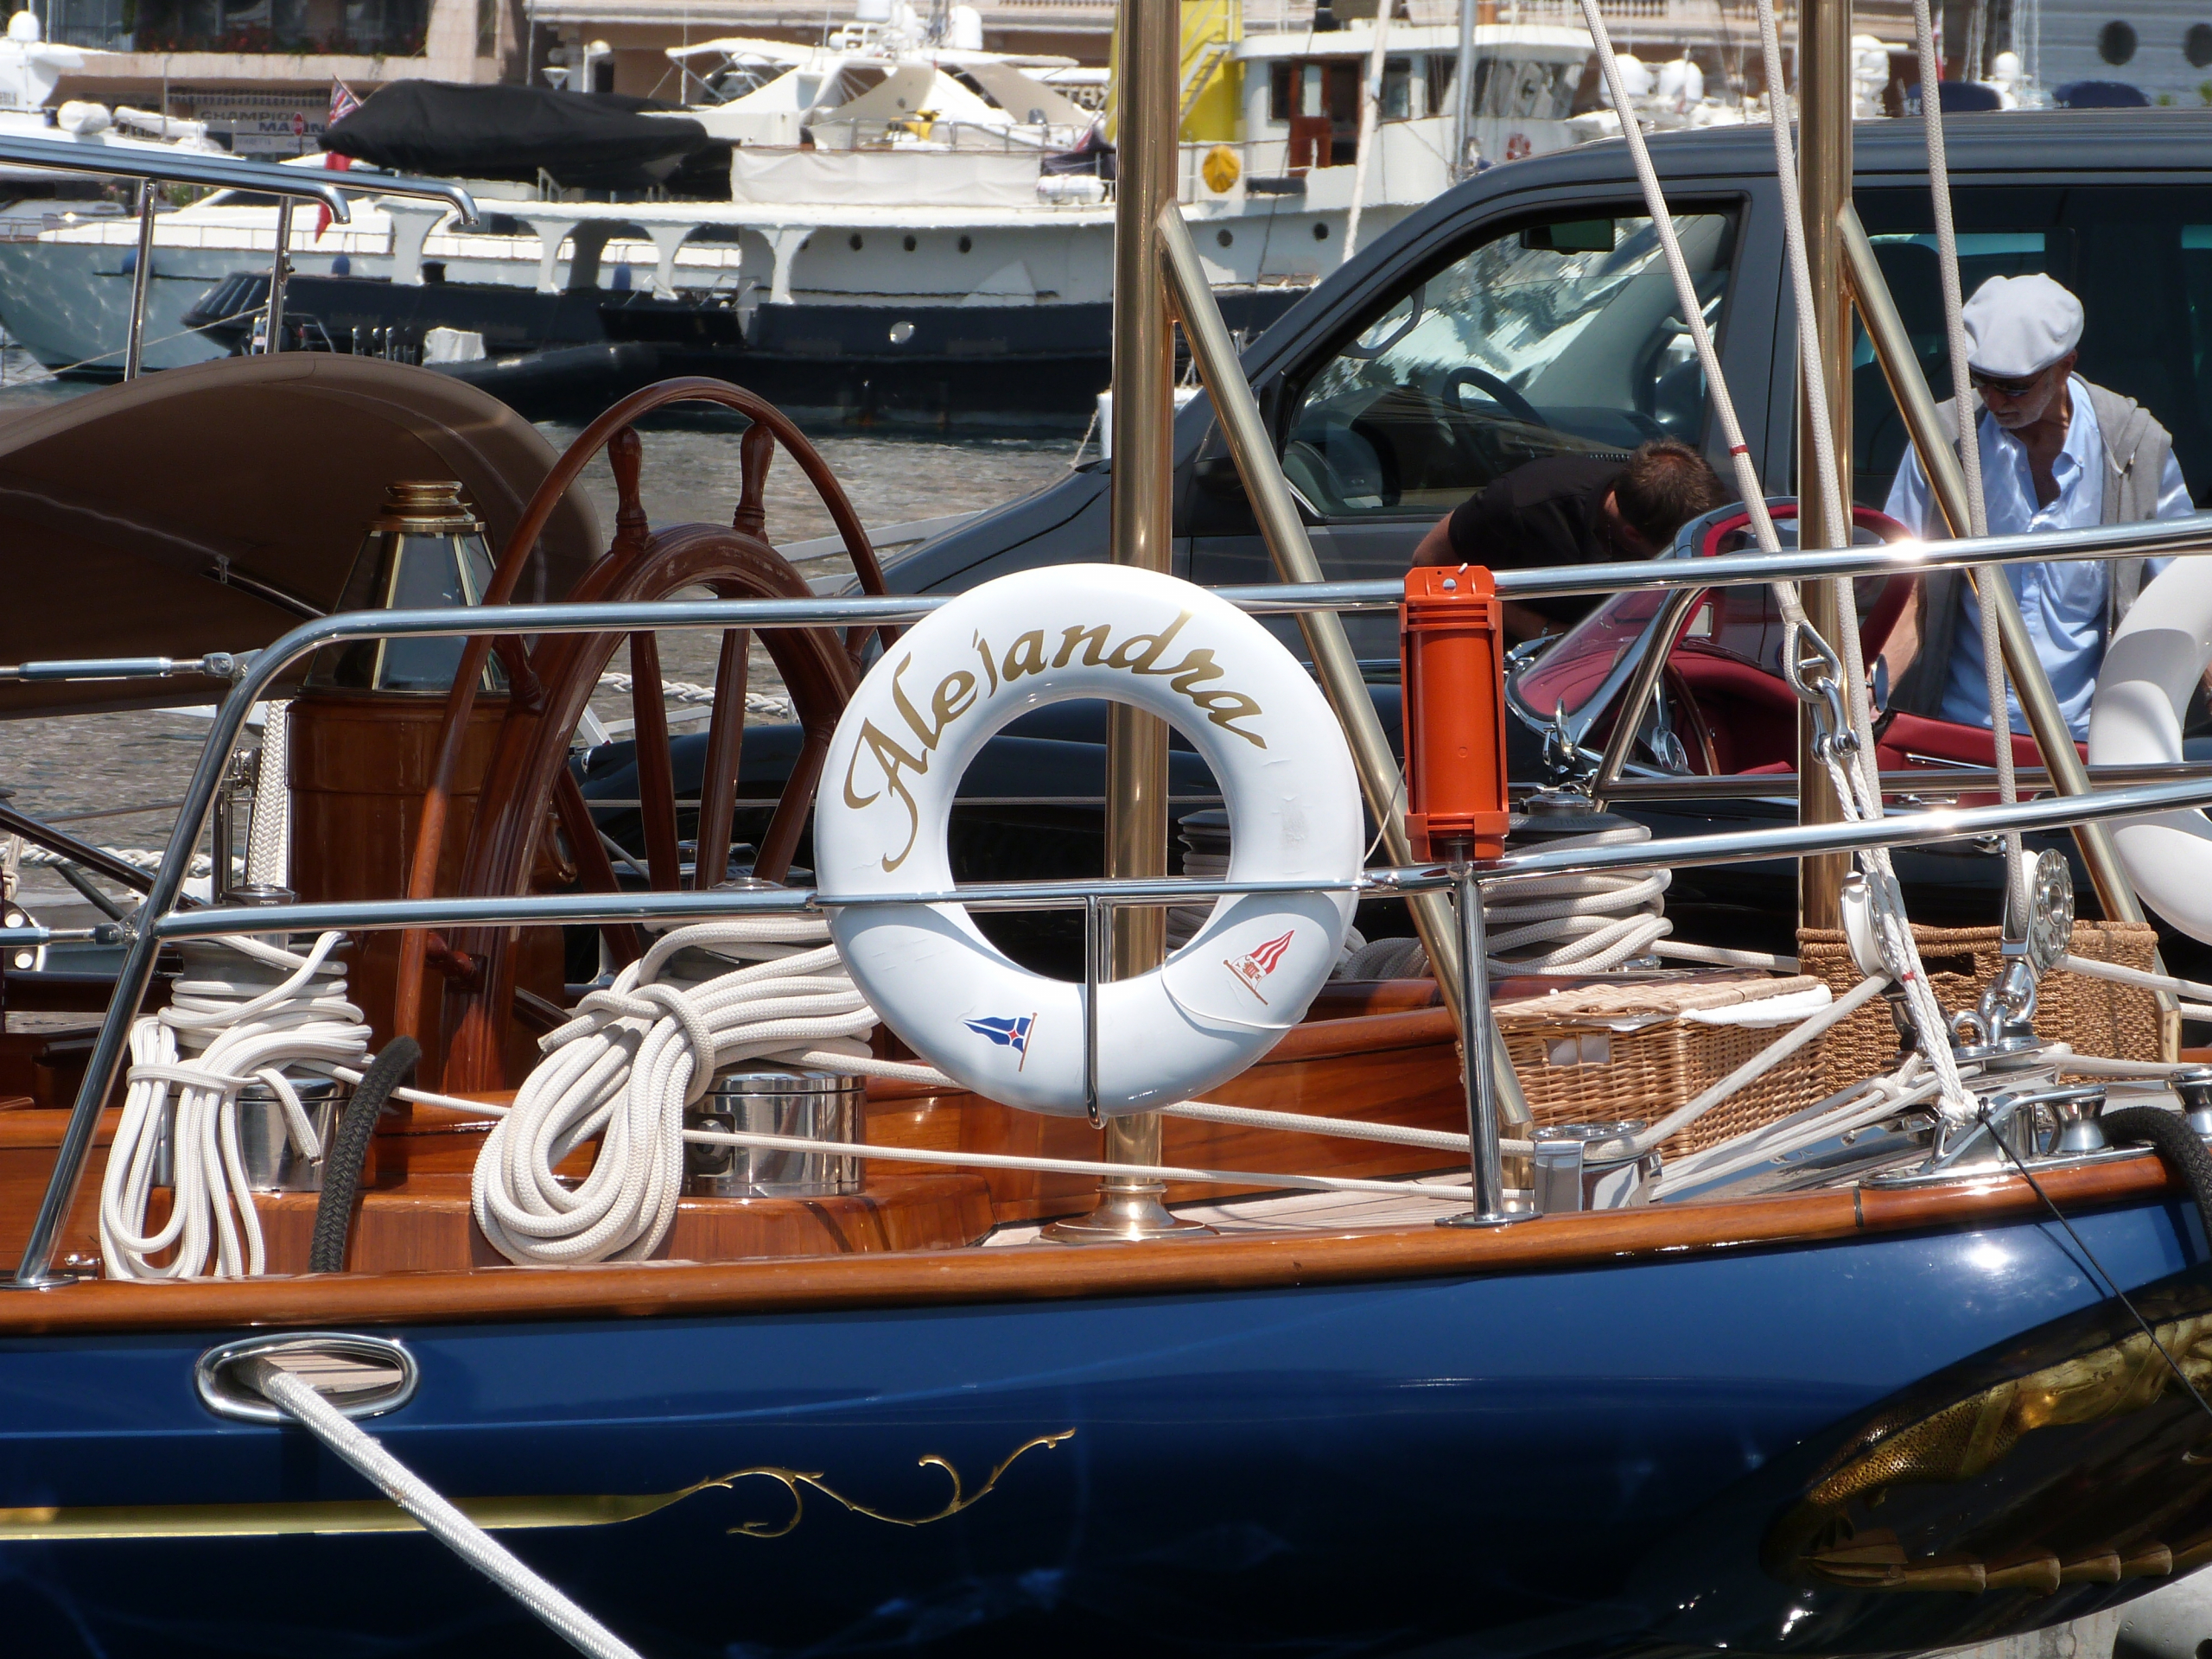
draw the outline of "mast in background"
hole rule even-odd
[[[1120,14],[1116,83],[1117,115],[1109,520],[1113,563],[1171,573],[1174,351],[1167,299],[1159,275],[1155,220],[1175,203],[1183,19],[1179,0],[1124,0]],[[1167,727],[1158,717],[1113,702],[1108,728],[1105,874],[1112,878],[1166,874]],[[1208,1230],[1173,1217],[1161,1202],[1164,1183],[1109,1176],[1101,1181],[1097,1205],[1089,1215],[1053,1224],[1046,1236],[1071,1243],[1135,1240]],[[1165,913],[1160,909],[1131,907],[1113,913],[1111,976],[1130,978],[1158,967],[1165,954]],[[1109,1119],[1104,1129],[1104,1157],[1115,1163],[1154,1165],[1160,1161],[1161,1118],[1154,1112]]]

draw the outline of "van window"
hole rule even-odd
[[[2044,272],[2069,287],[2082,302],[2086,316],[2077,372],[2139,402],[2174,435],[2176,455],[2197,502],[2212,501],[2212,187],[2190,185],[2077,188],[1966,185],[1955,189],[1962,293],[1968,297],[1988,276]],[[1936,397],[1951,393],[1951,370],[1944,345],[1940,283],[1929,197],[1919,190],[1861,190],[1855,200],[1897,308]],[[1907,443],[1902,420],[1862,334],[1853,373],[1854,496],[1878,508],[1885,500]]]
[[[1295,402],[1283,460],[1289,480],[1319,512],[1333,520],[1384,515],[1435,518],[1508,471],[1530,460],[1567,453],[1622,456],[1649,438],[1700,439],[1706,412],[1705,385],[1650,219],[1586,211],[1575,219],[1523,225],[1489,241],[1398,295],[1306,379]],[[1709,327],[1719,329],[1733,240],[1730,214],[1704,212],[1674,220]]]

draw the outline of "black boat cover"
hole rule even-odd
[[[388,84],[325,133],[325,149],[376,166],[432,176],[535,181],[541,168],[563,188],[590,189],[642,188],[664,181],[691,155],[714,144],[696,120],[643,113],[672,107],[645,99],[503,85],[467,85],[410,79]]]

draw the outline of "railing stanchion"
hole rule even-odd
[[[1492,1044],[1496,1035],[1489,1001],[1486,944],[1479,886],[1472,865],[1463,859],[1453,865],[1458,931],[1463,970],[1459,982],[1462,1076],[1470,1132],[1472,1205],[1471,1211],[1444,1217],[1441,1225],[1492,1226],[1525,1218],[1507,1210],[1500,1143],[1500,1116],[1496,1090]]]
[[[276,228],[276,249],[270,271],[264,346],[264,353],[274,353],[283,350],[285,289],[289,271],[289,248],[295,202],[289,196],[278,201]]]
[[[138,217],[137,251],[132,273],[132,283],[124,369],[124,380],[135,379],[141,372],[145,312],[154,249],[155,204],[158,185],[150,179],[139,182],[137,200]]]

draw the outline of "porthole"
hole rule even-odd
[[[2128,63],[2135,54],[2139,41],[2137,30],[2125,21],[2114,20],[2104,25],[2098,34],[2098,48],[2100,55],[2105,62],[2116,66]]]
[[[910,252],[916,251],[917,245],[917,238],[911,234],[905,237],[903,242],[904,251]]]
[[[861,235],[855,232],[849,237],[849,245],[852,251],[861,251],[864,245]]]
[[[965,234],[959,238],[957,245],[959,252],[965,254],[972,251],[972,238]]]
[[[2212,65],[2212,24],[2200,23],[2190,27],[2184,35],[2183,50],[2187,60],[2192,67],[2202,68]]]
[[[1226,228],[1217,230],[1216,239],[1218,245],[1223,248],[1230,248],[1233,244],[1233,233]]]
[[[1318,241],[1325,241],[1329,235],[1328,226],[1324,223],[1316,223],[1313,230],[1313,237]]]

